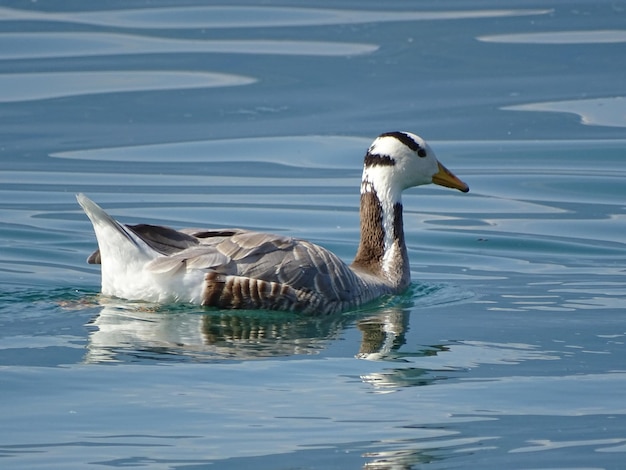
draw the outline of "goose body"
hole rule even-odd
[[[360,214],[361,235],[356,257],[350,266],[328,250],[308,241],[284,236],[239,229],[187,229],[179,230],[147,224],[125,225],[119,223],[83,194],[77,195],[77,200],[93,224],[99,249],[88,258],[88,263],[101,264],[102,293],[109,296],[162,303],[181,302],[224,308],[264,309],[294,311],[312,314],[335,313],[355,308],[384,295],[401,293],[410,285],[410,270],[403,229],[401,194],[407,188],[424,184],[434,183],[467,192],[469,187],[441,165],[426,142],[416,135],[404,131],[381,134],[370,146],[365,156],[361,189]]]

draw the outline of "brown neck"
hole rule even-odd
[[[409,285],[410,279],[410,271],[403,229],[403,219],[402,204],[398,201],[388,208],[384,207],[374,189],[361,193],[360,217],[361,239],[352,267],[386,279],[394,288],[403,288]]]

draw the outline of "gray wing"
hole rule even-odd
[[[307,241],[276,235],[254,232],[245,232],[233,236],[218,245],[218,250],[236,262],[236,274],[242,276],[290,286],[296,290],[313,291],[323,294],[327,298],[332,298],[342,301],[352,298],[354,294],[354,288],[358,284],[356,276],[340,258],[324,248]]]
[[[284,236],[238,229],[224,230],[187,230],[175,233],[186,235],[180,241],[177,235],[170,241],[163,241],[170,232],[160,232],[158,240],[172,250],[174,246],[181,246],[189,241],[186,237],[192,238],[197,242],[186,248],[179,249],[151,262],[149,268],[156,272],[167,272],[183,268],[205,270],[220,274],[265,281],[285,285],[299,291],[312,291],[320,293],[325,297],[345,302],[354,296],[354,289],[358,282],[358,278],[342,260],[331,252],[311,242]],[[151,240],[158,237],[152,233]]]
[[[358,277],[340,258],[324,248],[310,242],[280,235],[249,231],[240,229],[186,229],[178,231],[170,228],[146,224],[126,226],[157,252],[162,255],[148,264],[148,269],[160,273],[172,273],[181,269],[196,269],[228,276],[235,276],[287,286],[297,291],[318,293],[326,299],[343,302],[354,297],[355,287],[360,285]],[[97,250],[88,259],[88,263],[100,264],[100,254]]]

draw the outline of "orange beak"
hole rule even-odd
[[[469,192],[469,186],[458,178],[444,166],[438,162],[439,171],[433,176],[432,181],[435,184],[446,187],[457,189],[463,192]]]

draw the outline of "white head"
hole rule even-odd
[[[380,135],[371,145],[365,157],[362,187],[362,192],[374,189],[383,197],[389,197],[393,200],[399,201],[401,192],[410,187],[433,183],[457,189],[465,192],[469,191],[469,187],[439,163],[432,149],[422,138],[414,134],[406,132],[389,132]]]

